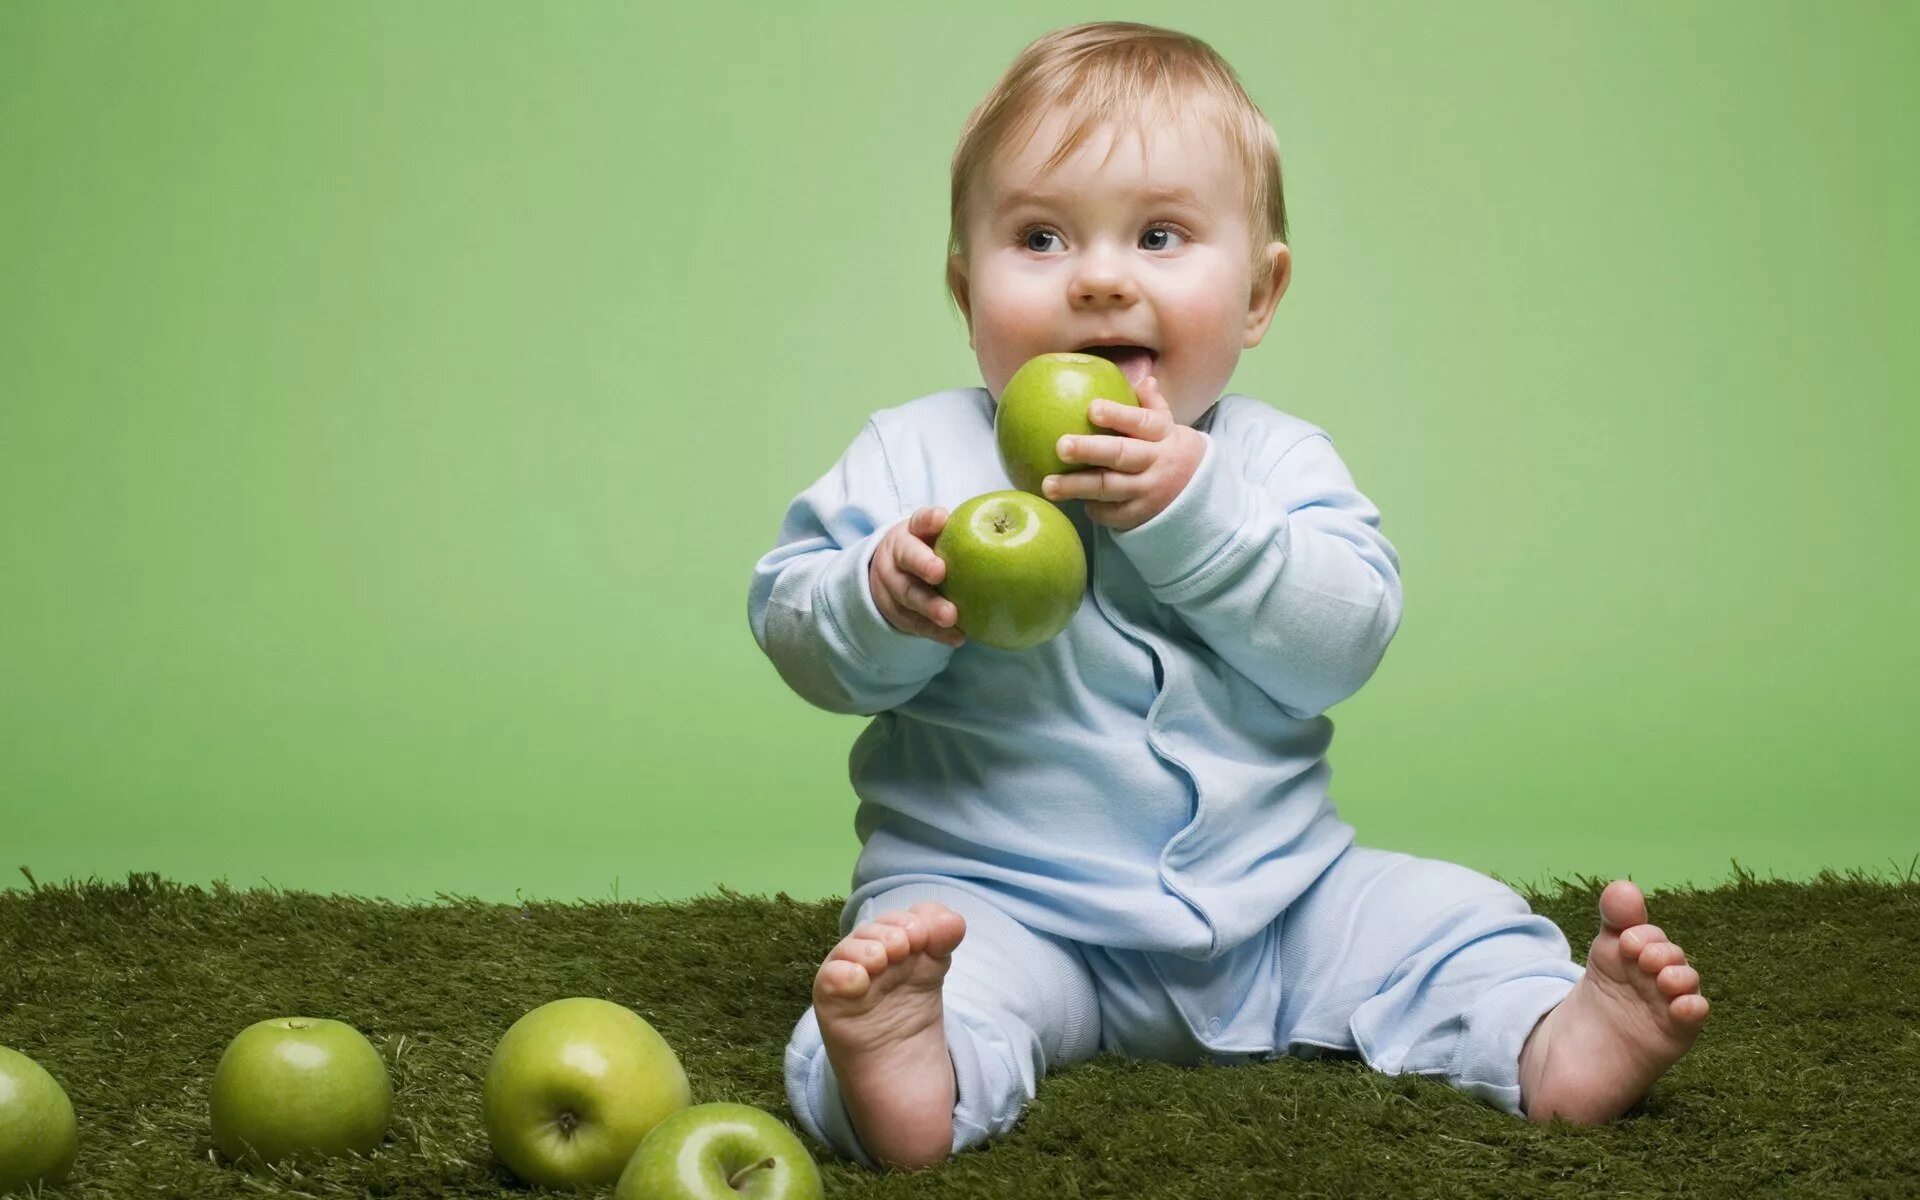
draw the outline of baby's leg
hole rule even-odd
[[[1285,997],[1280,1028],[1283,1044],[1354,1050],[1381,1072],[1443,1075],[1455,1086],[1519,1115],[1534,1107],[1532,1095],[1523,1095],[1520,1056],[1537,1022],[1572,994],[1586,973],[1574,962],[1565,936],[1507,886],[1458,865],[1352,846],[1282,917],[1281,964]],[[1573,1119],[1608,1120],[1637,1098],[1660,1072],[1656,1070],[1610,1112],[1562,1112]]]
[[[1091,975],[1072,944],[1027,928],[972,892],[936,883],[910,883],[875,896],[857,912],[851,931],[830,953],[814,979],[813,1005],[798,1023],[786,1052],[787,1091],[794,1114],[805,1132],[870,1168],[924,1166],[1013,1128],[1047,1070],[1094,1056],[1099,1044],[1099,1003]]]

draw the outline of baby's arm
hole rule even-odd
[[[1146,524],[1113,535],[1158,598],[1174,607],[1217,653],[1297,719],[1312,718],[1357,691],[1376,669],[1400,621],[1402,598],[1397,555],[1379,529],[1378,509],[1360,492],[1325,434],[1315,432],[1285,451],[1260,487],[1253,486],[1226,462],[1215,445],[1175,503]]]
[[[889,528],[911,515],[899,495],[875,422],[869,420],[836,465],[794,500],[787,511],[774,548],[755,564],[749,592],[749,621],[756,640],[788,685],[811,704],[836,713],[874,714],[906,702],[944,667],[954,647],[898,630],[882,615],[869,588],[870,559]]]

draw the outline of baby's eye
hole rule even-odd
[[[1042,227],[1030,227],[1022,232],[1021,239],[1026,249],[1042,253],[1046,247],[1035,245],[1033,240],[1036,236],[1041,237],[1057,237],[1055,233]]]
[[[1175,227],[1168,225],[1156,225],[1149,228],[1143,235],[1143,239],[1152,237],[1155,233],[1170,235],[1174,237],[1184,237],[1183,233]],[[1164,244],[1159,245],[1148,245],[1147,249],[1155,250],[1171,248]]]
[[[1058,237],[1057,233],[1043,226],[1034,225],[1023,229],[1019,238],[1020,243],[1028,250],[1036,252],[1045,252],[1045,245],[1035,245],[1034,237]],[[1185,238],[1185,233],[1177,227],[1167,224],[1157,224],[1148,228],[1142,235],[1144,241],[1157,234]],[[1144,246],[1149,250],[1162,250],[1172,248],[1163,242]]]

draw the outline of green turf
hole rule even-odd
[[[47,1195],[76,1197],[491,1196],[527,1194],[495,1164],[478,1121],[479,1079],[496,1038],[524,1011],[562,995],[603,995],[647,1016],[682,1056],[697,1102],[727,1099],[757,1105],[788,1120],[780,1053],[806,1004],[815,967],[836,939],[837,903],[723,894],[675,904],[498,905],[445,895],[429,906],[275,891],[200,890],[137,874],[124,884],[68,883],[0,892],[0,1042],[34,1057],[66,1086],[81,1120],[81,1155],[68,1185]],[[1104,1057],[1053,1074],[1012,1133],[926,1172],[877,1176],[816,1147],[831,1196],[1131,1197],[1348,1196],[1916,1196],[1920,1183],[1920,876],[1827,875],[1806,884],[1737,877],[1721,888],[1656,893],[1655,919],[1690,952],[1714,1005],[1707,1034],[1640,1109],[1607,1128],[1533,1127],[1423,1078],[1382,1076],[1353,1061],[1284,1059],[1254,1066],[1189,1068]],[[228,1039],[250,1022],[273,1015],[331,1016],[357,1025],[389,1057],[397,1096],[391,1136],[371,1159],[338,1161],[255,1180],[213,1160],[207,1118],[209,1076]],[[1583,880],[1527,894],[1584,948],[1600,880]]]

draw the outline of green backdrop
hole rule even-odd
[[[11,883],[130,872],[405,898],[677,898],[725,887],[815,897],[844,892],[856,850],[845,758],[864,720],[812,710],[780,682],[747,626],[747,581],[791,498],[825,471],[871,411],[981,378],[941,284],[951,155],[963,118],[1023,44],[1050,28],[1093,18],[1168,19],[1145,7],[1064,4],[98,3],[0,2],[0,865]],[[1186,4],[1176,22],[1226,55],[1280,135],[1296,275],[1265,344],[1245,356],[1231,387],[1327,427],[1402,557],[1406,615],[1379,673],[1333,715],[1333,796],[1365,842],[1459,861],[1522,883],[1573,872],[1716,883],[1738,862],[1762,874],[1905,867],[1920,850],[1908,746],[1915,712],[1916,302],[1920,8],[1904,4]]]

